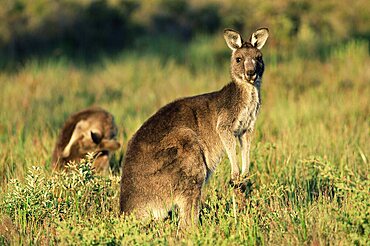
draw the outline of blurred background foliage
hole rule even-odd
[[[60,0],[56,1],[40,0],[0,0],[0,53],[1,67],[12,67],[15,61],[21,61],[31,56],[65,56],[93,61],[102,54],[113,54],[122,49],[135,48],[149,44],[155,39],[171,38],[175,43],[184,43],[190,41],[200,35],[218,33],[225,27],[231,27],[248,34],[257,27],[266,26],[271,30],[269,45],[272,53],[279,48],[279,58],[283,59],[297,53],[303,56],[309,56],[316,55],[324,58],[328,53],[327,48],[354,38],[370,40],[370,9],[366,0],[345,0],[341,1],[331,0],[320,1],[298,0],[261,1],[257,0],[179,0],[175,1],[167,0],[136,1],[132,0]]]

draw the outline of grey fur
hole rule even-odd
[[[134,213],[139,217],[163,217],[173,205],[178,205],[180,214],[180,224],[184,227],[197,221],[202,187],[209,176],[215,169],[226,151],[231,164],[231,175],[234,180],[239,178],[240,174],[236,158],[236,144],[238,140],[242,147],[242,175],[248,174],[250,141],[261,102],[260,95],[261,80],[264,68],[262,52],[250,43],[251,39],[261,48],[268,37],[268,30],[264,28],[256,31],[248,42],[244,42],[239,33],[231,29],[226,29],[223,34],[227,44],[232,49],[231,64],[231,82],[218,91],[177,100],[165,106],[148,119],[134,135],[129,142],[122,171],[120,201],[120,210],[126,214]],[[260,36],[264,39],[262,45],[259,41]]]

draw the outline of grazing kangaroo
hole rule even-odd
[[[249,152],[251,136],[260,106],[260,89],[264,66],[261,50],[268,37],[268,28],[262,28],[255,31],[248,41],[244,41],[239,33],[230,29],[224,29],[224,37],[227,44],[232,50],[231,61],[231,82],[218,91],[210,93],[177,100],[165,106],[148,119],[134,135],[129,142],[122,171],[120,201],[120,210],[126,214],[134,213],[137,217],[146,217],[152,215],[156,218],[165,216],[174,204],[179,206],[180,228],[197,222],[202,186],[219,163],[225,151],[231,163],[231,176],[234,181],[240,175],[236,157],[236,145],[238,140],[241,146],[242,164],[242,175],[247,175],[249,167]]]
[[[52,160],[54,170],[55,169],[59,169],[65,166],[66,163],[70,161],[77,161],[85,157],[88,152],[95,152],[95,160],[93,165],[98,173],[108,171],[109,167],[109,162],[110,152],[114,151],[120,148],[120,144],[115,140],[117,133],[117,128],[115,124],[113,116],[109,113],[101,108],[97,107],[91,107],[71,115],[66,121],[61,131],[54,150]]]

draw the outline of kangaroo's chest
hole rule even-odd
[[[246,132],[253,132],[255,124],[259,111],[261,103],[259,93],[260,92],[256,89],[252,91],[252,92],[249,99],[242,108],[236,119],[234,129],[234,135],[236,136],[240,136],[244,134]]]

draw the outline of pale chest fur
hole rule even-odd
[[[259,111],[261,103],[259,88],[253,87],[253,88],[250,92],[247,99],[240,112],[235,122],[234,129],[234,135],[236,136],[240,136],[244,134],[246,132],[253,132],[254,130],[255,124]]]

